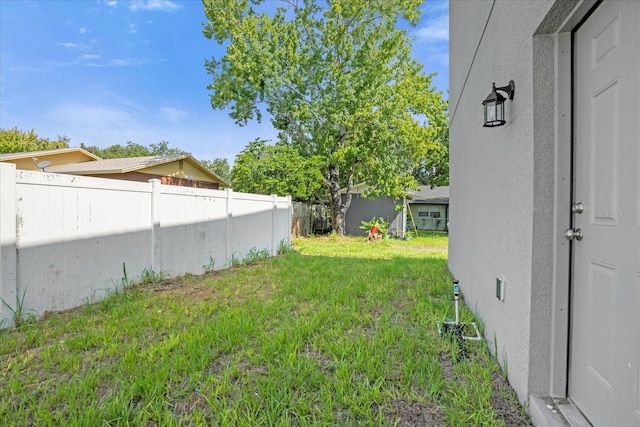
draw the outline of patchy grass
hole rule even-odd
[[[437,335],[437,323],[453,315],[451,282],[446,263],[446,235],[431,235],[403,241],[390,239],[369,243],[363,238],[324,237],[295,240],[293,250],[271,259],[257,258],[232,269],[126,287],[103,301],[65,312],[48,314],[43,320],[0,332],[0,418],[5,425],[284,425],[437,425],[529,425],[484,343],[467,343],[467,357],[456,363],[461,351],[456,342]],[[462,309],[463,320],[472,320],[472,312]]]

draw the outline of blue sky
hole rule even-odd
[[[131,141],[144,145],[168,141],[171,147],[190,152],[200,161],[226,157],[231,165],[237,154],[254,138],[275,139],[276,133],[267,120],[237,127],[226,111],[211,109],[207,85],[212,81],[204,67],[204,60],[224,55],[222,48],[201,34],[205,18],[200,0],[100,0],[42,1],[0,0],[0,128],[34,129],[40,137],[55,139],[58,135],[67,135],[75,148],[82,142],[102,148]],[[420,25],[409,30],[413,39],[414,57],[423,64],[426,73],[437,72],[433,85],[448,98],[448,0],[426,0]]]

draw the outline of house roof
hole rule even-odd
[[[351,188],[351,194],[360,194],[364,192],[368,189],[372,187],[365,182],[360,182],[362,183],[353,184]],[[340,194],[347,194],[347,188],[341,188],[340,192],[342,193]]]
[[[175,156],[151,156],[122,158],[104,159],[88,162],[65,164],[47,168],[51,172],[82,174],[97,173],[103,174],[108,173],[124,173],[138,170],[187,158],[189,156],[183,155],[177,155]]]
[[[20,169],[34,170],[38,168],[34,159],[51,161],[50,165],[45,167],[47,172],[81,175],[98,175],[121,174],[148,169],[183,160],[189,164],[192,170],[197,170],[209,178],[205,179],[217,183],[224,187],[230,187],[229,183],[213,172],[201,165],[196,159],[189,155],[172,155],[103,159],[81,148],[67,148],[29,152],[0,154],[0,162],[10,162],[18,164]]]
[[[46,169],[50,172],[83,175],[96,175],[119,174],[137,171],[178,161],[183,160],[204,173],[212,177],[224,186],[230,187],[230,184],[213,172],[201,165],[196,159],[189,155],[164,155],[162,156],[149,156],[124,158],[102,159],[94,161],[60,165]]]
[[[425,204],[449,204],[449,186],[436,187],[432,188],[426,184],[425,186],[421,186],[419,190],[407,190],[407,194],[406,198],[408,203]],[[370,188],[370,186],[364,182],[352,185],[351,194],[360,194]],[[341,189],[341,194],[346,194],[346,188]]]
[[[43,150],[29,152],[7,153],[0,154],[0,162],[15,162],[25,159],[31,161],[31,159],[35,158],[41,161],[44,160],[49,160],[54,165],[65,163],[69,161],[70,156],[74,156],[73,159],[75,162],[82,161],[90,161],[99,160],[101,158],[81,148],[63,148],[59,149]],[[33,169],[37,169],[35,162]]]
[[[418,190],[408,190],[408,194],[407,199],[410,204],[449,204],[449,186],[445,186],[432,188],[428,186],[423,186]]]

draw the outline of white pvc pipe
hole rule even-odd
[[[455,302],[455,324],[458,325],[459,323],[459,307],[458,298],[457,294],[454,298]]]

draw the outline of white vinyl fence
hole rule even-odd
[[[177,276],[187,273],[200,274],[211,268],[220,269],[228,267],[233,259],[240,260],[252,251],[268,251],[273,257],[281,245],[291,245],[291,198],[164,185],[157,179],[147,183],[18,170],[12,164],[0,163],[0,297],[12,310],[0,302],[0,322],[9,322],[17,300],[24,298],[23,307],[39,315],[49,310],[62,310],[100,299],[121,284],[125,267],[129,280],[138,280],[145,269]]]

